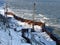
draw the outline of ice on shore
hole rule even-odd
[[[7,23],[8,27],[5,26],[7,25],[4,25],[3,21],[0,21],[0,45],[36,45],[36,42],[35,43],[35,44],[31,44],[26,42],[26,38],[25,40],[22,36],[22,31],[21,33],[22,29],[32,28],[31,27],[31,26],[24,22],[21,22],[17,20],[13,17],[9,16],[11,17],[8,17],[8,22]],[[34,28],[35,26],[35,32],[36,30],[35,34],[33,34],[34,36],[36,33],[37,36],[34,37],[37,42],[38,40],[38,42],[41,41],[43,41],[41,43],[43,42],[47,45],[56,45],[55,41],[54,41],[45,33],[40,30],[43,29],[39,26],[35,25]],[[30,39],[31,43],[35,42],[30,38],[33,36],[30,34],[31,32],[28,33],[27,33],[24,35],[29,37],[28,38]],[[37,34],[37,32],[38,32],[38,33]],[[28,35],[28,34],[29,34],[30,35]],[[42,38],[39,38],[40,37]],[[43,45],[44,44],[42,44],[42,45]]]

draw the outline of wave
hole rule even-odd
[[[56,28],[60,28],[60,19],[58,18],[48,18],[48,16],[46,15],[39,14],[40,17],[42,17],[41,21],[44,21],[46,24],[46,26],[51,26]]]

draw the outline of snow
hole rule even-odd
[[[6,32],[2,31],[0,31],[0,41],[1,43],[0,44],[3,45],[8,45],[9,36],[8,36]],[[6,36],[7,36],[7,37],[6,38]]]
[[[21,36],[22,34],[23,33],[14,31],[14,29],[15,27],[17,31],[21,30],[22,28],[22,26],[17,24],[17,22],[19,21],[15,20],[12,16],[10,20],[9,18],[9,23],[8,23],[10,27],[8,28],[7,26],[6,28],[2,21],[0,21],[0,45],[21,45],[19,44],[23,45],[27,44],[25,45],[31,45],[25,42],[27,41]],[[6,30],[6,31],[5,32],[5,30]]]
[[[29,29],[29,31],[27,33],[25,33],[25,36],[31,40],[32,43],[33,43],[33,40],[31,39],[31,37],[34,39],[38,42],[42,43],[42,45],[43,45],[43,43],[46,45],[56,45],[56,42],[52,40],[46,32],[42,32],[42,29],[41,26],[35,25],[34,27],[36,32],[33,33],[31,32],[32,25],[30,25],[24,22],[22,22],[17,20],[12,16],[11,15],[7,16],[8,17],[8,22],[7,22],[7,25],[9,25],[8,27],[6,25],[4,25],[4,23],[2,21],[0,21],[0,45],[33,45],[34,44],[28,43],[26,42],[26,39],[22,37],[22,29]],[[34,45],[36,45],[36,43]],[[42,42],[44,42],[42,43]]]
[[[21,45],[30,45],[32,44],[24,43]]]
[[[7,15],[7,17],[14,17],[11,15]]]
[[[42,32],[42,27],[41,26],[35,25],[34,28],[36,32]]]
[[[1,9],[0,7],[0,14],[4,15],[4,9]]]
[[[10,29],[11,36],[8,35],[8,33],[1,30],[0,33],[0,43],[1,41],[0,45],[20,45],[21,44],[22,45],[26,43],[23,43],[20,41],[24,39],[20,36],[16,34],[18,33],[14,32],[14,30],[12,29]],[[27,42],[26,45],[29,45]]]
[[[32,34],[34,38],[35,39],[39,42],[42,42],[46,45],[56,45],[56,42],[52,40],[49,36],[49,34],[48,36],[46,32],[33,32]]]

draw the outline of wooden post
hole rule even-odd
[[[33,19],[32,29],[34,30],[34,26],[35,18],[34,20],[35,16],[35,9],[36,3],[34,3],[33,10],[33,17],[32,15]]]
[[[4,11],[5,15],[5,17],[4,21],[5,19],[4,25],[5,23],[5,28],[8,27],[8,24],[7,21],[8,23],[7,16],[6,12],[8,12],[8,8],[7,10],[8,6],[6,2],[5,5]],[[6,29],[5,30],[6,32]]]

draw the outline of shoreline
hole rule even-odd
[[[14,18],[20,21],[25,22],[29,24],[32,24],[37,25],[42,27],[42,32],[46,32],[55,42],[56,40],[56,44],[59,45],[60,44],[60,40],[57,40],[59,39],[55,37],[57,36],[55,36],[50,32],[47,31],[45,27],[45,23],[39,22],[35,22],[31,20],[24,19],[20,17],[17,16],[11,12],[6,12],[5,14],[13,15]]]

